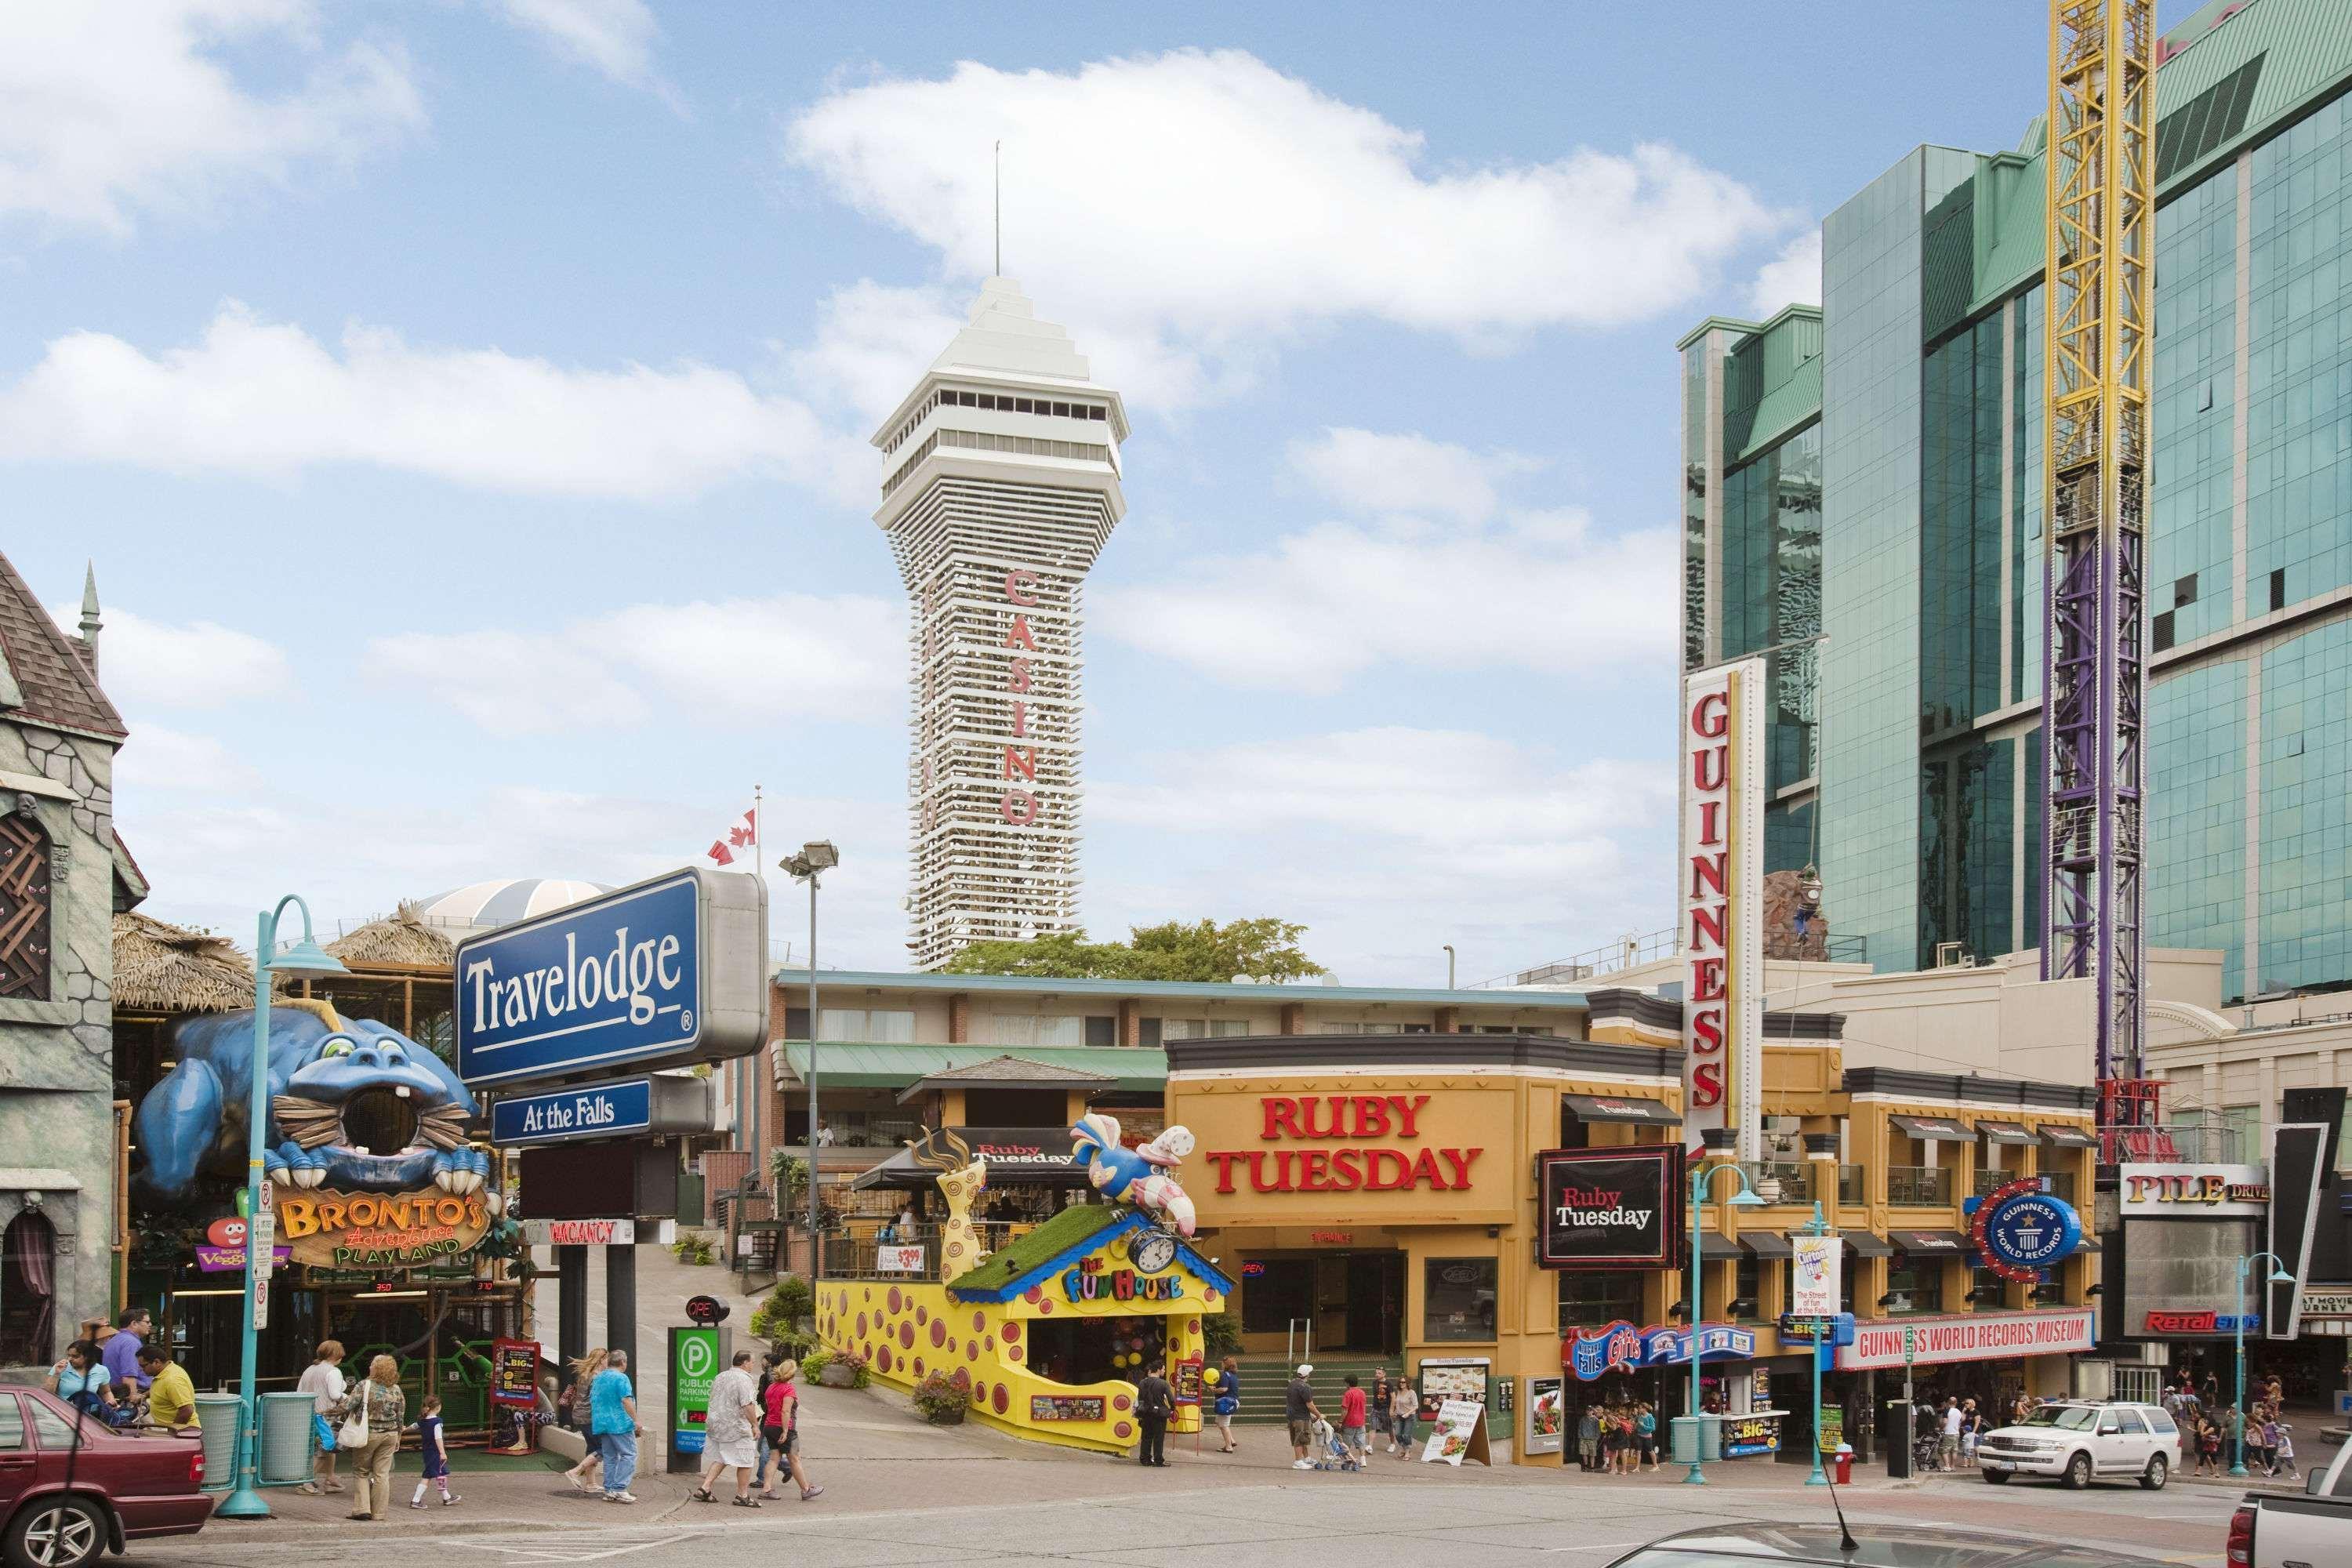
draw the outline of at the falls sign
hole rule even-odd
[[[1685,1131],[1694,1146],[1707,1128],[1736,1128],[1740,1159],[1761,1158],[1757,1089],[1761,1074],[1763,830],[1767,760],[1762,740],[1766,661],[1755,658],[1691,674],[1683,682],[1680,795],[1680,931],[1685,1061]]]

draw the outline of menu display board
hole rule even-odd
[[[1529,1454],[1559,1453],[1563,1449],[1563,1379],[1559,1377],[1529,1377],[1523,1451]]]
[[[1483,1407],[1486,1401],[1491,1362],[1489,1358],[1454,1357],[1448,1358],[1429,1357],[1422,1360],[1419,1369],[1419,1407],[1417,1419],[1427,1424],[1437,1420],[1442,1405],[1448,1400],[1468,1401]]]
[[[1099,1422],[1105,1418],[1105,1401],[1101,1396],[1080,1395],[1032,1395],[1031,1419],[1036,1422],[1061,1421]]]
[[[538,1399],[537,1378],[541,1349],[539,1342],[501,1338],[494,1341],[491,1349],[490,1400],[498,1404],[520,1406],[534,1406]]]
[[[1486,1412],[1483,1403],[1464,1399],[1447,1399],[1441,1402],[1422,1457],[1422,1462],[1442,1462],[1458,1468],[1465,1458],[1491,1465],[1485,1420]]]
[[[1172,1388],[1176,1404],[1198,1405],[1202,1398],[1202,1374],[1203,1363],[1199,1357],[1178,1362],[1173,1368]]]

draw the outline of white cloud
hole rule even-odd
[[[370,642],[363,667],[373,679],[458,711],[487,730],[509,734],[615,728],[639,723],[658,710],[710,721],[748,722],[796,719],[898,721],[904,700],[902,610],[871,597],[787,595],[766,598],[633,606],[546,633],[488,631],[451,634],[409,633]]]
[[[362,42],[329,54],[320,43],[317,9],[309,0],[142,0],[112,5],[30,2],[0,5],[0,217],[19,215],[59,227],[125,233],[140,211],[190,212],[241,181],[284,181],[306,160],[347,161],[425,122],[406,58],[396,47]],[[253,78],[289,79],[288,89],[269,94]],[[242,71],[228,63],[232,50],[255,61]]]
[[[101,682],[108,695],[132,721],[134,731],[143,737],[152,731],[138,721],[145,709],[215,709],[253,700],[283,696],[294,689],[293,668],[284,650],[266,639],[206,620],[175,623],[159,622],[118,606],[102,605],[100,645]],[[77,637],[80,612],[78,602],[47,607],[57,625]]]
[[[1749,309],[1757,320],[1768,320],[1789,303],[1820,305],[1822,295],[1822,249],[1821,231],[1816,226],[1790,239],[1775,258],[1759,268],[1751,289]]]
[[[51,340],[40,363],[0,393],[0,458],[117,462],[177,472],[279,477],[318,465],[357,463],[515,493],[672,501],[747,476],[784,478],[856,502],[872,494],[871,455],[856,440],[827,430],[802,401],[755,390],[740,374],[688,362],[667,368],[574,369],[497,350],[412,348],[392,331],[353,324],[342,333],[340,354],[298,326],[269,322],[233,301],[222,307],[195,344],[151,354],[116,336],[87,331]]]
[[[1643,142],[1622,153],[1578,148],[1548,162],[1453,167],[1428,157],[1422,136],[1238,51],[1185,51],[1089,63],[1075,71],[1008,72],[965,61],[940,80],[887,79],[831,92],[791,126],[786,151],[860,210],[937,249],[950,277],[978,277],[993,266],[990,142],[1003,138],[1005,266],[1055,317],[1070,321],[1104,378],[1118,384],[1135,358],[1204,356],[1212,383],[1222,362],[1264,356],[1267,337],[1368,317],[1492,345],[1540,328],[1622,325],[1683,305],[1709,282],[1725,258],[1783,225],[1746,186],[1668,146]]]
[[[264,775],[217,737],[178,731],[152,723],[133,722],[131,738],[118,754],[113,777],[117,794],[172,793],[208,796],[259,790]]]
[[[622,85],[648,89],[674,100],[674,95],[654,72],[652,56],[660,27],[643,0],[501,0],[501,8],[510,22],[534,36],[558,58],[588,68]]]
[[[815,340],[811,346],[790,354],[788,363],[805,396],[837,400],[855,411],[869,433],[908,393],[964,323],[943,289],[890,287],[867,279],[835,290],[820,305]]]
[[[1332,426],[1312,440],[1294,440],[1287,450],[1290,465],[1332,500],[1359,511],[1435,514],[1474,523],[1493,516],[1498,503],[1493,479],[1498,473],[1523,472],[1540,465],[1509,453],[1475,454],[1464,447],[1413,434],[1392,434]]]

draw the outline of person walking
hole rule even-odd
[[[448,1479],[450,1472],[442,1413],[443,1402],[437,1395],[427,1395],[422,1402],[418,1425],[423,1473],[415,1489],[410,1505],[413,1510],[423,1510],[428,1485],[436,1485],[443,1507],[454,1506],[462,1500],[451,1492]]]
[[[1395,1447],[1401,1458],[1409,1461],[1412,1458],[1413,1428],[1418,1415],[1418,1397],[1410,1384],[1401,1378],[1392,1391],[1391,1410]]]
[[[1657,1423],[1655,1414],[1647,1403],[1637,1405],[1633,1420],[1633,1429],[1636,1441],[1635,1469],[1644,1461],[1654,1473],[1662,1468],[1660,1449],[1656,1439]]]
[[[1149,1467],[1166,1468],[1165,1439],[1167,1426],[1175,1407],[1173,1389],[1156,1364],[1150,1368],[1138,1384],[1136,1408],[1140,1427],[1139,1464]]]
[[[346,1381],[339,1367],[346,1352],[341,1342],[331,1339],[317,1343],[313,1360],[298,1380],[297,1391],[311,1396],[315,1447],[312,1479],[297,1489],[310,1496],[339,1492],[344,1489],[335,1475],[338,1451],[335,1420],[342,1412],[345,1401]]]
[[[1578,1449],[1580,1469],[1585,1473],[1592,1473],[1598,1467],[1601,1438],[1600,1413],[1597,1406],[1588,1404],[1580,1411],[1577,1432]]]
[[[1360,1474],[1369,1463],[1368,1415],[1369,1399],[1356,1373],[1345,1374],[1341,1403],[1340,1436],[1342,1443],[1352,1457]]]
[[[777,1362],[762,1395],[763,1431],[776,1466],[788,1470],[800,1489],[802,1501],[814,1500],[825,1489],[809,1482],[802,1459],[797,1434],[798,1393],[795,1382],[800,1364],[796,1359],[784,1357]],[[777,1498],[772,1477],[764,1477],[760,1496],[772,1500]]]
[[[576,1490],[585,1493],[601,1489],[602,1440],[592,1419],[582,1418],[591,1405],[593,1379],[608,1363],[608,1351],[604,1347],[593,1347],[572,1363],[572,1380],[563,1397],[571,1412],[571,1423],[583,1430],[584,1448],[583,1458],[563,1472],[565,1480]]]
[[[604,1493],[607,1502],[633,1505],[638,1500],[628,1489],[637,1464],[637,1439],[641,1432],[632,1384],[626,1371],[630,1361],[625,1352],[612,1351],[591,1385],[592,1430],[598,1436],[602,1455]]]
[[[2272,1459],[2271,1473],[2274,1478],[2283,1472],[2292,1478],[2299,1474],[2294,1459],[2291,1424],[2282,1419],[2273,1419],[2271,1445]]]
[[[1213,1404],[1213,1414],[1221,1438],[1221,1453],[1230,1454],[1236,1451],[1233,1430],[1233,1419],[1239,1410],[1240,1385],[1237,1358],[1228,1354],[1220,1364],[1220,1379]]]
[[[762,1421],[757,1385],[750,1368],[754,1356],[750,1350],[737,1351],[729,1367],[714,1380],[709,1396],[705,1426],[705,1461],[698,1486],[688,1495],[704,1504],[717,1501],[711,1486],[723,1470],[735,1470],[733,1506],[757,1508],[760,1502],[751,1495],[752,1472],[760,1467],[760,1430]]]
[[[1391,1383],[1384,1365],[1376,1368],[1367,1392],[1370,1423],[1370,1434],[1377,1434],[1384,1442],[1387,1451],[1393,1454],[1395,1447],[1391,1429],[1390,1407]]]
[[[1308,1456],[1315,1438],[1314,1426],[1323,1418],[1315,1404],[1309,1380],[1313,1371],[1312,1363],[1299,1363],[1294,1377],[1286,1386],[1286,1415],[1290,1441],[1294,1450],[1294,1469],[1314,1469],[1317,1462]]]
[[[391,1477],[405,1416],[405,1394],[399,1384],[397,1363],[389,1353],[373,1356],[364,1379],[350,1397],[360,1402],[367,1421],[368,1437],[354,1457],[353,1505],[349,1519],[381,1521],[387,1519],[391,1498]]]

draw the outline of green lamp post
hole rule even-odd
[[[2281,1267],[2283,1260],[2273,1252],[2264,1251],[2237,1259],[2237,1311],[2235,1321],[2236,1428],[2233,1439],[2233,1463],[2229,1474],[2234,1478],[2244,1478],[2250,1474],[2243,1461],[2244,1432],[2246,1424],[2244,1331],[2247,1314],[2247,1282],[2253,1265],[2266,1258],[2274,1265],[2267,1283],[2293,1285],[2294,1279]]]
[[[1702,1164],[1693,1170],[1690,1205],[1693,1228],[1688,1323],[1690,1374],[1690,1394],[1687,1416],[1692,1440],[1691,1464],[1684,1482],[1697,1485],[1707,1484],[1703,1473],[1704,1426],[1701,1411],[1700,1331],[1703,1321],[1702,1299],[1703,1279],[1702,1233],[1704,1197],[1714,1177],[1727,1171],[1738,1179],[1738,1190],[1728,1202],[1736,1207],[1762,1206],[1763,1200],[1750,1191],[1746,1173],[1738,1164],[1727,1162],[1710,1166]]]
[[[271,986],[276,976],[294,979],[347,973],[344,964],[315,943],[310,910],[299,896],[289,894],[272,910],[260,914],[255,956],[255,1026],[248,1107],[247,1254],[242,1323],[238,1429],[233,1463],[235,1489],[215,1509],[222,1518],[267,1519],[272,1511],[256,1485],[257,1458],[257,1342],[259,1320],[256,1299],[264,1291],[272,1257],[268,1240],[275,1229],[262,1219],[268,1199],[264,1164],[268,1103],[268,1053]],[[302,911],[301,939],[280,951],[278,942],[278,921],[290,903]]]

